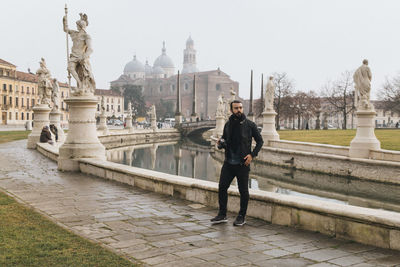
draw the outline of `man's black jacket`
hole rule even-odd
[[[240,147],[241,155],[242,159],[249,154],[254,158],[257,156],[264,142],[261,135],[258,130],[256,124],[252,121],[245,118],[239,123],[240,127],[241,137]],[[232,134],[230,130],[231,128],[230,126],[231,120],[228,120],[225,124],[222,137],[225,141],[226,145],[224,146],[225,150],[225,160],[227,160],[229,151],[231,147],[232,141]],[[253,151],[251,151],[252,138],[254,138],[256,142],[256,145]]]

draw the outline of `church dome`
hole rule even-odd
[[[162,54],[156,59],[153,65],[154,68],[158,66],[159,66],[162,68],[174,68],[174,65],[172,59],[168,56],[166,54],[165,42],[163,42]]]
[[[128,62],[125,66],[124,70],[124,74],[126,74],[136,72],[145,72],[145,67],[141,62],[136,59],[136,55],[135,55],[132,61]]]

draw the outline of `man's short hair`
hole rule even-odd
[[[243,103],[239,100],[234,100],[230,103],[230,108],[232,112],[233,110],[233,103]]]

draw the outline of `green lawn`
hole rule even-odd
[[[32,132],[30,131],[0,131],[0,143],[4,143],[8,142],[15,141],[23,139],[27,139],[28,135]]]
[[[62,228],[41,215],[30,209],[23,206],[5,194],[0,192],[0,266],[134,266],[131,262],[117,255],[98,245],[76,235]]]
[[[282,130],[278,131],[281,140],[287,140],[307,142],[327,144],[337,145],[344,146],[349,146],[351,141],[356,134],[356,130],[291,130]],[[400,129],[379,129],[375,130],[375,134],[378,139],[381,143],[381,149],[400,150]]]
[[[57,225],[48,219],[31,209],[27,208],[20,204],[4,193],[0,192],[0,266],[108,266],[135,266],[133,263],[94,243],[76,235]],[[3,143],[27,138],[29,131],[15,131],[11,132],[0,132],[0,143]]]

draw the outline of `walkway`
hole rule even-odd
[[[120,253],[139,260],[147,265],[164,266],[291,266],[396,266],[400,266],[400,252],[381,249],[350,242],[333,239],[323,235],[281,226],[267,224],[263,221],[249,218],[246,226],[238,228],[232,226],[234,214],[229,214],[230,223],[221,225],[210,225],[209,219],[216,214],[216,210],[197,204],[146,191],[94,177],[75,173],[62,173],[57,171],[57,165],[37,152],[25,149],[26,140],[0,145],[0,187],[55,220],[83,236],[102,243]]]

